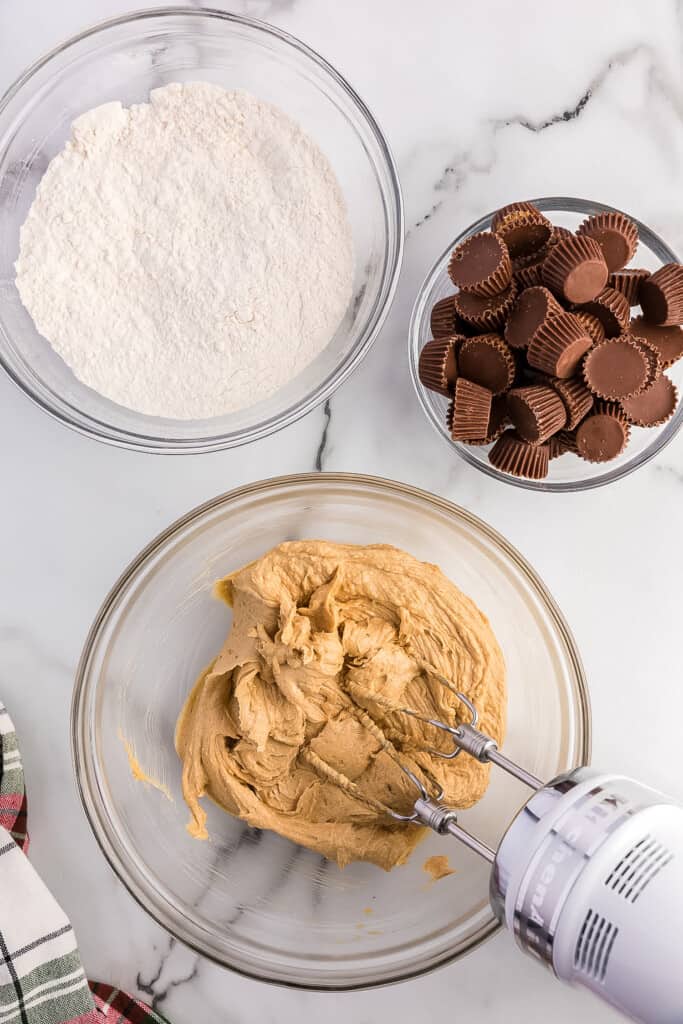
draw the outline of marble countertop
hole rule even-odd
[[[330,1024],[375,1024],[457,1014],[489,1022],[608,1022],[617,1016],[583,993],[566,989],[521,956],[503,934],[463,961],[421,979],[377,991],[328,996],[281,990],[235,976],[174,943],[128,896],[104,862],[86,823],[74,787],[68,738],[69,702],[75,666],[89,623],[111,583],[139,548],[177,515],[219,492],[267,475],[315,469],[361,471],[408,481],[461,503],[504,533],[536,567],[564,611],[581,649],[592,689],[595,763],[632,773],[683,799],[678,746],[683,705],[679,647],[683,549],[677,533],[683,511],[683,436],[643,469],[609,489],[561,497],[527,492],[492,481],[457,459],[444,460],[413,395],[407,369],[406,325],[417,288],[436,254],[473,218],[519,196],[562,194],[596,198],[635,213],[683,253],[683,84],[682,78],[683,8],[673,0],[609,0],[596,11],[595,0],[575,0],[570,9],[534,0],[427,3],[300,0],[235,0],[229,9],[271,21],[301,37],[335,64],[366,100],[385,130],[399,166],[406,206],[408,243],[398,293],[383,331],[367,360],[329,403],[277,435],[237,451],[189,458],[142,456],[98,444],[51,422],[4,378],[0,378],[2,586],[0,590],[0,695],[12,713],[23,744],[29,786],[33,861],[74,922],[88,974],[144,994],[176,1024],[295,1021],[322,1018]],[[0,4],[0,90],[45,50],[94,20],[128,10],[126,0],[3,0]]]

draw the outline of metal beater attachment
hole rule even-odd
[[[440,720],[427,717],[409,708],[404,708],[400,711],[449,735],[453,741],[453,750],[445,752],[430,748],[429,753],[450,760],[460,755],[463,751],[482,763],[493,763],[535,791],[543,788],[544,783],[503,754],[493,739],[477,729],[478,713],[474,704],[445,678],[437,675],[436,679],[448,689],[469,712],[470,720],[455,726],[450,726]],[[431,797],[423,783],[407,766],[399,765],[417,789],[419,794],[412,815],[402,815],[387,808],[387,813],[396,820],[418,822],[427,826],[440,834],[449,833],[492,864],[495,859],[495,852],[489,846],[458,824],[456,811],[440,802],[443,795],[443,790]]]

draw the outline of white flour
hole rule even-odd
[[[344,200],[329,163],[311,139],[282,112],[244,92],[230,92],[206,83],[172,84],[151,92],[149,103],[127,108],[109,102],[74,121],[71,140],[48,167],[22,230],[16,270],[19,295],[38,328],[81,381],[116,402],[145,413],[174,418],[202,418],[239,410],[273,393],[306,366],[329,342],[347,307],[352,287],[352,240]]]

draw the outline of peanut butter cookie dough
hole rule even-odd
[[[477,705],[482,729],[502,742],[505,720],[505,670],[502,654],[486,617],[438,568],[387,545],[356,546],[317,541],[286,542],[217,583],[215,592],[233,608],[233,625],[220,653],[198,679],[179,717],[175,744],[183,765],[183,794],[191,812],[190,833],[207,839],[206,812],[199,800],[205,795],[255,828],[270,829],[343,865],[356,860],[372,862],[388,870],[406,861],[426,830],[394,822],[377,806],[382,803],[402,812],[411,811],[417,792],[396,764],[397,757],[422,778],[443,786],[446,803],[466,808],[482,797],[488,783],[488,768],[466,755],[449,761],[434,756],[427,748],[452,749],[446,737],[433,728],[396,710],[404,707],[453,723],[466,713],[450,690],[434,677],[442,674]]]

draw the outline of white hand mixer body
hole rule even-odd
[[[683,960],[680,947],[683,918],[683,809],[647,787],[623,777],[581,768],[548,784],[536,792],[513,821],[498,848],[492,870],[490,896],[496,915],[515,935],[520,948],[547,963],[562,980],[583,985],[627,1015],[646,1024],[680,1024],[683,1020]]]
[[[430,797],[423,783],[403,767],[420,792],[411,817],[390,812],[395,819],[419,821],[442,834],[450,833],[491,863],[490,900],[498,919],[514,935],[520,948],[552,969],[559,979],[586,987],[626,1015],[643,1024],[683,1024],[683,808],[665,796],[629,778],[582,767],[544,784],[500,752],[494,741],[476,729],[477,713],[473,705],[446,680],[441,680],[470,710],[472,723],[451,727],[432,719],[422,719],[453,736],[454,752],[440,756],[454,757],[462,752],[497,765],[535,790],[513,820],[495,852],[459,825],[455,812]]]

